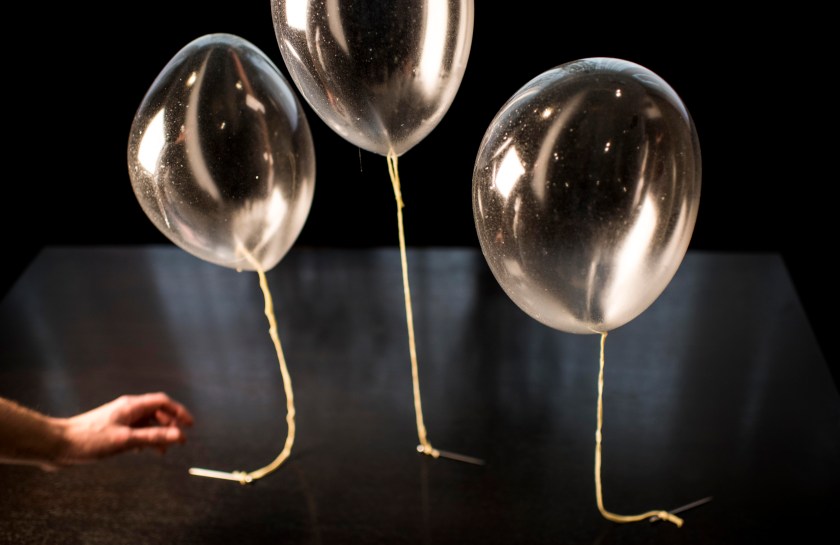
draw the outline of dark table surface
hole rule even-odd
[[[186,443],[164,454],[129,453],[94,464],[49,473],[26,466],[0,466],[0,543],[168,544],[561,543],[761,543],[784,536],[803,542],[834,526],[840,495],[840,398],[779,256],[690,252],[673,281],[651,308],[607,338],[603,482],[606,508],[621,514],[676,507],[710,495],[713,501],[686,513],[682,529],[667,523],[614,524],[602,518],[596,509],[593,469],[599,338],[553,331],[528,317],[504,295],[477,249],[409,249],[409,257],[424,409],[430,439],[436,447],[485,458],[485,467],[425,457],[417,453],[398,250],[295,249],[268,275],[295,393],[298,432],[291,458],[278,471],[251,485],[188,476],[189,466],[228,470],[254,470],[273,460],[286,438],[285,399],[255,273],[242,273],[208,264],[174,247],[127,248],[46,248],[0,303],[0,394],[56,416],[70,416],[127,393],[162,390],[185,403],[197,418]]]

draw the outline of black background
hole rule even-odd
[[[562,4],[525,0],[513,3],[477,2],[471,57],[458,95],[438,128],[400,159],[409,246],[477,246],[471,211],[472,169],[480,141],[495,113],[514,92],[537,74],[571,60],[606,55],[633,61],[655,71],[678,92],[695,120],[703,155],[703,184],[700,211],[691,249],[731,252],[781,252],[827,360],[833,368],[833,349],[826,338],[828,302],[837,299],[828,258],[836,250],[835,229],[828,226],[836,175],[828,168],[833,152],[830,70],[826,37],[816,27],[828,14],[788,11],[736,14],[710,8],[701,11],[690,5],[662,9],[638,2],[620,10],[600,3]],[[112,3],[103,8],[33,3],[6,23],[23,37],[4,39],[4,198],[3,231],[9,249],[4,260],[4,293],[43,245],[170,244],[143,214],[131,190],[126,163],[127,137],[134,113],[155,77],[180,48],[201,35],[217,32],[235,33],[261,48],[287,76],[273,31],[269,0],[226,2],[149,0],[141,3]],[[297,245],[315,247],[364,247],[397,245],[394,203],[384,158],[355,148],[335,134],[305,105],[315,141],[318,168],[314,203]]]

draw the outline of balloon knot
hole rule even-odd
[[[428,443],[424,445],[417,445],[417,451],[423,454],[428,455],[434,458],[438,458],[440,456],[440,452],[432,447],[431,444]]]
[[[244,485],[252,483],[253,479],[249,473],[244,471],[234,471],[233,474],[234,476],[238,477],[240,484]]]
[[[671,513],[664,511],[659,511],[656,515],[659,519],[668,521],[674,524],[678,527],[682,527],[684,521],[679,517]]]

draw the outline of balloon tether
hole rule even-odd
[[[190,475],[236,481],[242,484],[248,484],[271,473],[281,466],[290,455],[294,441],[296,429],[294,399],[291,380],[278,334],[272,299],[265,273],[260,264],[248,251],[243,249],[243,254],[258,273],[260,285],[265,301],[264,311],[269,323],[269,333],[275,348],[283,381],[287,406],[287,418],[288,432],[284,447],[278,456],[268,465],[259,469],[249,472],[240,471],[228,472],[196,468],[189,468]]]
[[[476,458],[436,449],[429,442],[423,416],[419,382],[418,368],[411,299],[408,274],[407,257],[402,209],[405,205],[401,193],[398,169],[398,157],[395,151],[391,148],[386,156],[389,173],[392,184],[397,207],[398,226],[406,316],[413,387],[414,405],[419,443],[417,451],[435,458],[444,457],[452,460],[481,465],[485,464],[483,460]]]
[[[604,348],[607,332],[601,332],[600,347],[600,367],[598,383],[597,421],[595,459],[595,481],[597,506],[602,516],[608,520],[619,523],[625,523],[646,520],[666,520],[673,523],[678,527],[683,526],[683,519],[670,512],[662,510],[654,510],[641,514],[628,516],[611,513],[604,508],[601,481],[601,450],[603,415],[604,361],[605,363]]]

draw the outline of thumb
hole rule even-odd
[[[127,448],[159,447],[163,447],[177,443],[183,443],[186,439],[184,432],[178,426],[153,426],[142,428],[133,428],[128,439],[127,444]]]

